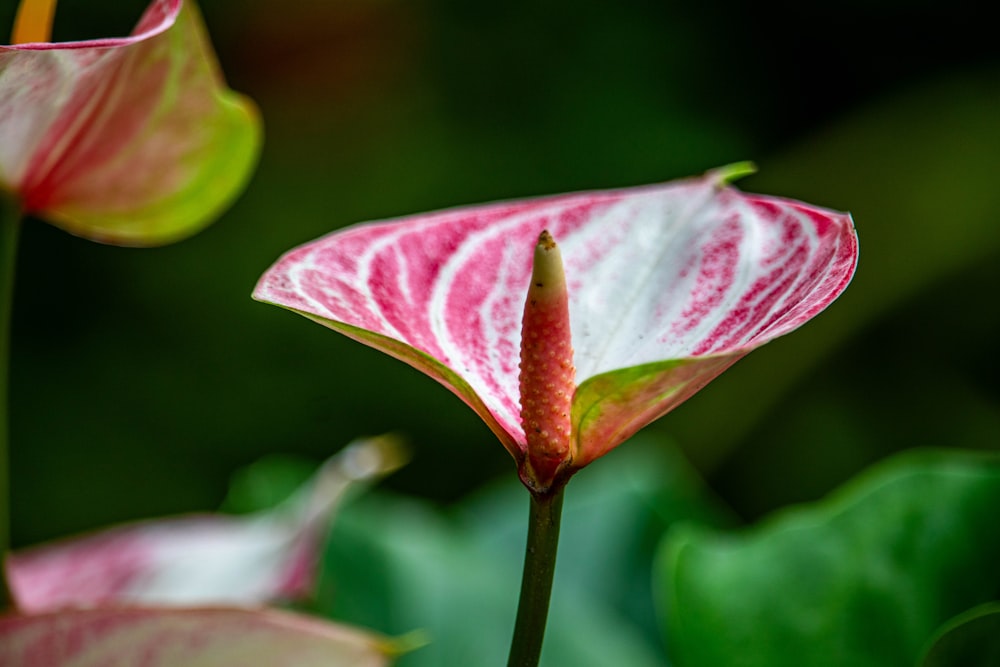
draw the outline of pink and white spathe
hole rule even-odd
[[[0,614],[0,665],[24,667],[172,667],[209,664],[215,667],[244,667],[248,665],[295,665],[299,667],[388,667],[399,652],[393,641],[377,634],[286,611],[262,609],[223,608],[104,607],[33,614]]]
[[[404,464],[406,456],[398,440],[390,435],[357,440],[329,460],[307,483],[285,502],[271,510],[240,516],[211,514],[142,521],[15,552],[7,557],[6,572],[19,612],[37,614],[72,608],[88,608],[111,605],[255,605],[306,598],[314,592],[316,566],[328,527],[346,491],[379,478]]]
[[[463,208],[350,227],[290,251],[265,273],[255,289],[254,298],[290,309],[400,359],[443,383],[478,413],[513,456],[528,487],[542,493],[626,440],[642,427],[672,410],[749,351],[800,326],[829,305],[847,287],[857,263],[858,243],[850,216],[786,199],[742,193],[724,183],[735,172],[722,170],[698,178],[639,188],[589,192]],[[571,404],[569,448],[557,472],[539,475],[531,471],[519,380],[522,326],[535,249],[543,229],[558,242],[564,263],[575,382]]]
[[[54,3],[50,0],[24,0],[14,37],[15,45],[0,46],[0,195],[13,196],[23,212],[41,217],[73,233],[99,241],[130,245],[153,245],[171,242],[200,230],[232,200],[248,179],[259,151],[260,131],[257,111],[250,101],[226,88],[200,16],[192,3],[179,0],[153,0],[129,37],[49,44],[48,28]]]

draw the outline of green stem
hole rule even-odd
[[[531,495],[528,532],[520,596],[515,627],[508,660],[508,667],[536,667],[539,661],[546,623],[557,552],[564,486],[560,485],[554,492],[541,496]]]
[[[4,193],[0,192],[0,610],[13,607],[13,599],[4,573],[3,562],[10,545],[9,523],[10,519],[9,455],[8,385],[10,352],[10,330],[17,245],[22,213],[17,202]]]

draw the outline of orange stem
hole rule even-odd
[[[12,44],[20,44],[46,42],[51,41],[51,33],[56,4],[56,0],[22,0],[17,12],[11,39]]]

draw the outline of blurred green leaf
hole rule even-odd
[[[514,620],[522,564],[529,496],[512,473],[506,480],[458,505],[448,516],[419,501],[375,495],[343,510],[330,540],[318,600],[318,609],[331,617],[396,634],[424,628],[432,643],[400,660],[400,667],[503,664]],[[731,521],[676,452],[654,439],[638,437],[579,474],[568,485],[552,605],[542,658],[542,665],[583,667],[621,664],[637,667],[665,664],[653,615],[649,576],[654,550],[666,526],[680,518],[720,525]]]
[[[991,602],[974,608],[952,619],[939,630],[931,646],[921,662],[921,667],[994,667],[1000,664],[1000,602]]]
[[[503,665],[512,631],[520,579],[520,564],[483,550],[454,524],[425,504],[412,499],[384,496],[368,496],[346,511],[336,525],[329,544],[316,608],[325,615],[376,628],[388,628],[391,635],[420,630],[431,640],[428,645],[398,659],[399,667],[458,665],[467,667]],[[654,667],[663,663],[656,650],[619,616],[582,592],[561,588],[553,601],[541,665],[595,667],[621,663],[637,667]]]
[[[953,451],[919,450],[897,456],[871,469],[819,504],[786,511],[744,534],[722,534],[685,526],[668,536],[657,565],[659,595],[670,654],[682,666],[741,667],[902,666],[914,664],[933,631],[947,619],[969,607],[995,598],[1000,588],[1000,534],[996,529],[996,509],[1000,504],[1000,457]]]
[[[682,520],[719,527],[733,525],[736,519],[713,496],[671,442],[642,433],[576,475],[566,489],[554,596],[565,587],[583,589],[611,607],[655,639],[659,634],[650,585],[650,572],[657,547],[668,526]],[[517,564],[522,561],[527,529],[528,503],[522,486],[513,477],[479,493],[458,506],[468,522],[471,535],[489,551]]]
[[[308,480],[319,465],[303,457],[281,454],[272,454],[264,457],[235,472],[231,479],[229,489],[221,507],[222,511],[232,513],[246,513],[265,510],[274,507],[289,497]]]

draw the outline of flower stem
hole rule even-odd
[[[53,21],[56,4],[56,0],[22,0],[16,13],[14,27],[11,38],[11,44],[19,44],[37,42],[50,42]]]
[[[508,667],[535,667],[540,657],[548,610],[557,552],[564,486],[560,484],[552,491],[545,494],[531,494],[528,531],[521,589],[515,627],[508,660]]]
[[[10,352],[10,332],[17,243],[21,220],[21,211],[18,203],[0,191],[0,610],[13,606],[13,600],[4,572],[3,561],[9,548],[10,497],[9,478],[9,462],[8,384]]]

